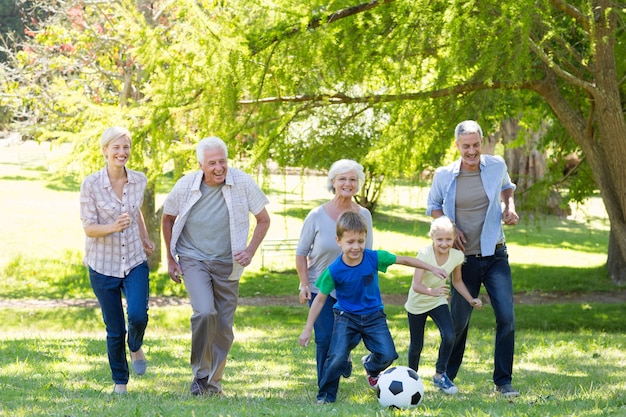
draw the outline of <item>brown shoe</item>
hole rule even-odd
[[[193,379],[190,389],[191,395],[197,396],[206,394],[208,391],[208,375],[207,377],[201,378],[200,379],[196,378]]]

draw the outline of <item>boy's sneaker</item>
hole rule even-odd
[[[371,389],[376,390],[377,384],[378,386],[379,375],[373,376],[368,373],[366,376],[367,381],[368,385]],[[366,355],[361,358],[362,365],[363,363],[363,366],[369,357],[369,355]],[[366,371],[367,373],[367,368]]]
[[[454,395],[458,393],[458,388],[454,384],[449,378],[445,372],[438,378],[433,376],[433,382],[435,386],[445,393],[449,395]]]
[[[495,387],[495,391],[498,393],[502,394],[504,397],[508,398],[519,397],[520,394],[519,391],[515,390],[511,384],[503,384],[505,385],[497,386]]]
[[[367,375],[366,378],[369,386],[372,390],[376,390],[378,384],[379,376],[377,376]]]

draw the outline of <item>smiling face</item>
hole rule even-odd
[[[203,181],[210,186],[216,186],[225,182],[227,172],[228,168],[227,157],[223,150],[219,148],[209,148],[204,153],[204,161],[200,165],[200,169],[203,171],[204,175]]]
[[[113,167],[124,167],[128,160],[130,155],[131,146],[131,142],[129,138],[124,135],[110,142],[106,146],[102,148],[103,154],[108,164]]]
[[[333,187],[335,191],[335,194],[341,196],[349,198],[353,197],[356,193],[358,189],[358,177],[355,171],[346,171],[348,172],[337,174],[332,181]]]
[[[436,253],[441,254],[447,254],[453,246],[455,239],[455,235],[453,229],[439,229],[431,233],[431,238],[433,242],[433,246]]]
[[[345,230],[342,235],[337,241],[342,250],[342,258],[345,264],[353,266],[360,263],[363,257],[363,253],[365,248],[366,234],[365,232],[350,230]]]
[[[462,160],[461,164],[461,168],[467,171],[475,171],[479,169],[480,165],[480,158],[482,146],[482,139],[477,132],[468,134],[460,135],[455,143],[461,155]]]

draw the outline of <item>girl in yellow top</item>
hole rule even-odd
[[[410,342],[408,354],[408,365],[417,372],[424,341],[424,332],[426,319],[430,316],[439,329],[442,339],[436,364],[436,371],[433,381],[434,385],[446,394],[453,395],[459,391],[446,374],[447,362],[454,344],[455,336],[453,324],[448,305],[447,297],[450,291],[448,281],[441,278],[424,269],[416,269],[413,278],[405,307],[407,311],[410,334]],[[422,249],[418,252],[417,258],[429,264],[443,268],[448,274],[452,273],[452,284],[458,292],[475,308],[482,308],[482,301],[477,298],[472,298],[470,294],[462,280],[461,267],[465,258],[463,252],[453,248],[456,232],[455,227],[449,218],[442,216],[433,221],[430,229],[431,245]]]

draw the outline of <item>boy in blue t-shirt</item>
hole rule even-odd
[[[299,338],[299,344],[306,347],[311,339],[313,326],[328,295],[335,289],[337,301],[334,306],[335,320],[329,353],[320,379],[317,402],[322,404],[335,402],[340,378],[351,351],[356,347],[361,339],[371,353],[362,358],[369,386],[374,390],[378,382],[379,373],[391,365],[398,356],[388,327],[378,281],[378,271],[385,272],[390,265],[399,264],[428,270],[442,279],[448,279],[445,270],[428,264],[416,258],[404,256],[398,256],[383,250],[374,251],[365,248],[367,225],[364,219],[359,213],[345,212],[337,220],[336,239],[342,250],[342,255],[335,260],[318,279],[315,284],[321,290],[311,306],[305,327]]]

